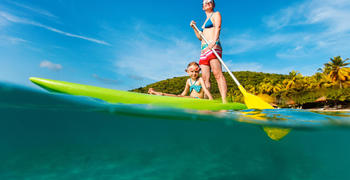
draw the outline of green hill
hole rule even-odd
[[[163,80],[146,86],[131,90],[131,91],[143,93],[147,93],[149,88],[153,88],[157,91],[160,91],[166,93],[177,94],[181,94],[184,89],[186,80],[190,77],[187,76],[180,77],[176,77],[169,79]],[[274,74],[257,72],[243,71],[234,72],[233,73],[243,86],[249,91],[249,88],[254,87],[258,87],[260,83],[264,81],[264,79],[278,79],[282,83],[283,80],[288,78],[288,75]],[[227,72],[223,72],[227,82],[228,92],[228,101],[241,101],[242,96],[238,88],[232,79]],[[219,99],[220,95],[216,80],[212,74],[210,79],[211,83],[211,87],[210,92],[212,93],[213,97]]]
[[[240,71],[233,73],[247,91],[253,94],[260,96],[267,101],[278,105],[281,107],[294,107],[301,106],[304,104],[308,104],[308,106],[316,101],[321,101],[318,99],[322,99],[323,105],[330,103],[334,105],[341,104],[347,104],[350,100],[350,81],[343,81],[342,86],[339,86],[339,82],[330,80],[325,72],[319,72],[311,76],[303,76],[299,73],[295,71],[290,72],[288,75],[265,73],[260,72]],[[149,88],[153,88],[157,91],[173,94],[181,94],[184,89],[186,80],[190,77],[187,76],[180,77],[176,77],[160,81],[146,86],[131,90],[134,92],[147,93]],[[232,79],[227,72],[223,72],[227,82],[228,91],[227,96],[228,101],[243,102],[243,98],[241,93]],[[215,99],[220,99],[220,95],[216,81],[213,75],[211,75],[211,87],[210,91]]]

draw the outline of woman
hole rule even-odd
[[[218,55],[222,58],[222,48],[220,43],[219,38],[221,27],[221,14],[218,12],[214,12],[215,4],[214,0],[203,0],[203,11],[205,11],[207,17],[202,27],[202,32],[204,36],[209,42],[208,44],[204,41],[194,27],[197,22],[191,21],[190,25],[194,30],[197,37],[201,42],[201,54],[199,64],[201,68],[202,72],[202,77],[207,88],[210,89],[210,71],[212,71],[217,82],[222,99],[222,103],[227,103],[226,97],[227,91],[227,87],[225,78],[222,72],[221,64],[214,53],[210,49],[214,48]]]

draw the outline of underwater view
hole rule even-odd
[[[137,105],[110,104],[97,99],[50,93],[0,82],[0,179],[116,179],[120,180],[143,179],[262,179],[318,179],[350,179],[350,142],[350,112],[328,112],[287,109],[277,109],[260,111],[250,110],[219,112],[205,112]],[[288,129],[289,133],[277,140],[269,137],[265,127],[281,129]]]

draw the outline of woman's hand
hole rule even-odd
[[[196,22],[192,20],[190,23],[190,25],[193,29],[196,24]]]
[[[201,42],[202,40],[202,38],[200,34],[201,33],[199,30],[199,33],[195,27],[196,26],[196,22],[192,20],[190,23],[190,25],[193,29],[197,37]]]

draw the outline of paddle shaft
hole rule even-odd
[[[237,86],[241,86],[241,84],[239,82],[229,69],[223,61],[222,59],[217,53],[214,48],[214,47],[211,49],[212,51],[216,56],[227,71],[233,79],[237,85]],[[193,26],[198,33],[199,33],[202,38],[206,43],[208,46],[209,44],[209,43],[203,34],[197,27],[198,26],[194,25]]]

